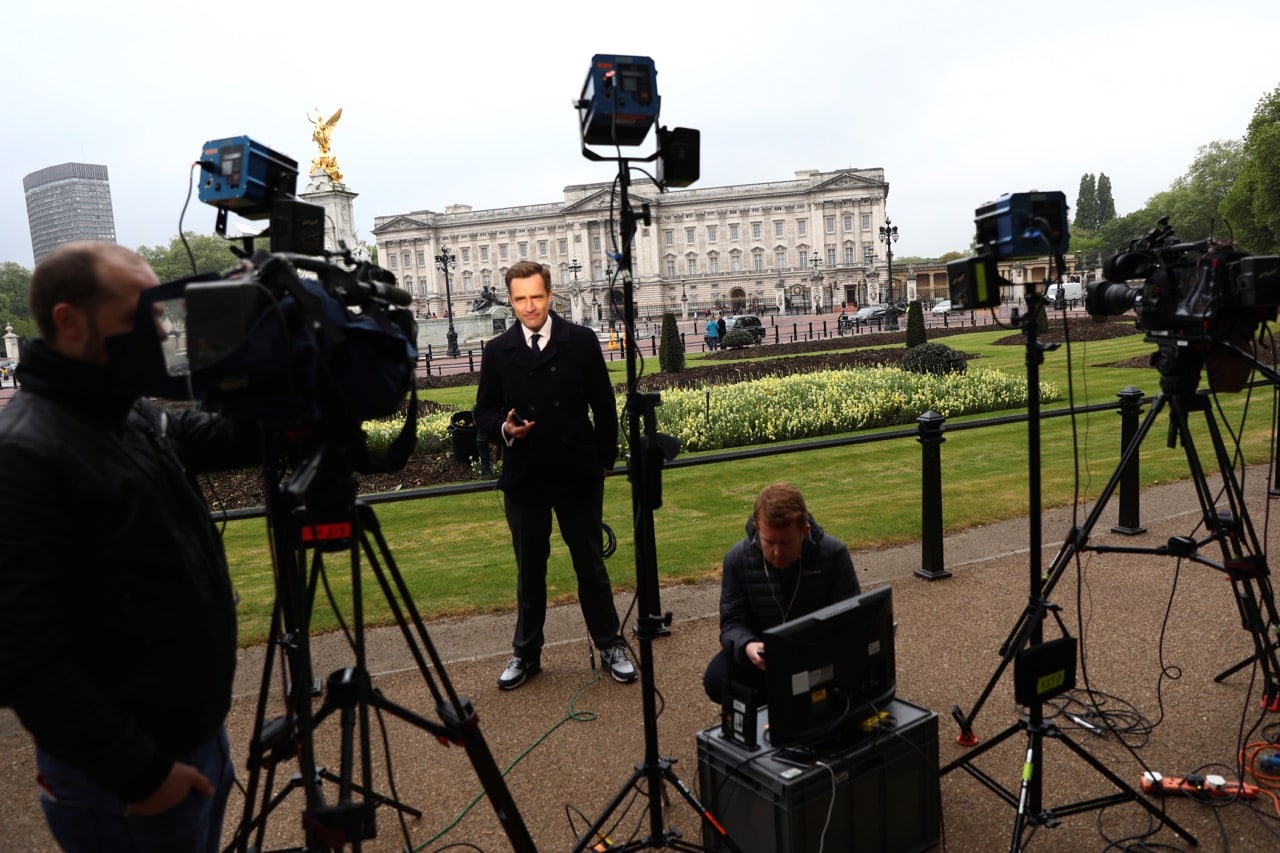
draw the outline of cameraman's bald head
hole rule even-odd
[[[54,250],[37,265],[32,278],[29,301],[35,321],[47,345],[67,358],[107,367],[105,338],[132,331],[140,293],[158,283],[158,279],[148,263],[135,252],[110,243],[83,241],[66,244]]]

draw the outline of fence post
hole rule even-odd
[[[921,552],[921,567],[915,571],[916,576],[929,580],[934,580],[952,576],[944,567],[943,548],[942,490],[940,459],[940,444],[945,441],[943,434],[945,418],[931,409],[917,418],[919,436],[917,440],[922,447]]]
[[[467,352],[468,366],[468,372],[474,373],[476,370],[474,359],[474,350],[468,348]]]
[[[1119,509],[1118,524],[1110,529],[1114,532],[1129,535],[1141,534],[1147,532],[1140,522],[1139,456],[1134,452],[1121,473],[1119,488]],[[1128,385],[1117,394],[1121,401],[1117,412],[1122,419],[1121,430],[1121,454],[1129,447],[1139,428],[1139,419],[1142,409],[1143,391]]]
[[[1280,455],[1274,451],[1280,450],[1280,432],[1276,437],[1276,447],[1273,451],[1273,457],[1275,460],[1275,465],[1272,477],[1272,485],[1268,492],[1269,496],[1280,496]],[[1280,388],[1273,392],[1273,406],[1280,407]]]

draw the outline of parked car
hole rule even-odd
[[[763,342],[767,331],[759,317],[754,315],[737,315],[725,318],[726,340],[735,330],[742,330],[747,332],[752,336],[754,344],[759,344]]]
[[[886,305],[872,305],[860,308],[853,316],[851,321],[855,326],[868,324],[874,322],[878,322],[887,319],[896,312],[893,307]]]

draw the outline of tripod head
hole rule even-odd
[[[358,487],[358,479],[354,469],[346,458],[342,448],[325,442],[310,456],[294,467],[292,473],[280,489],[281,509],[292,509],[303,507],[318,513],[349,515],[355,505]]]

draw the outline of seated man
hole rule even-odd
[[[727,679],[754,688],[763,703],[765,689],[763,632],[794,617],[812,612],[861,592],[847,545],[826,533],[813,520],[798,489],[781,482],[765,487],[756,498],[753,514],[746,524],[746,536],[724,556],[720,605],[721,651],[711,660],[704,675],[704,689],[711,700],[722,704]]]

